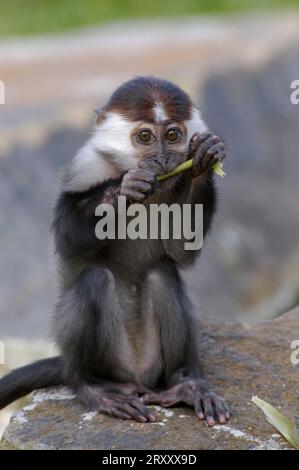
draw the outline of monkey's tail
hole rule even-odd
[[[55,357],[41,360],[15,370],[6,375],[0,381],[0,410],[12,402],[20,398],[37,389],[43,388],[51,386],[63,385],[62,368],[62,364],[61,357],[57,356]]]

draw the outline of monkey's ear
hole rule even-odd
[[[99,123],[103,122],[105,118],[105,112],[104,107],[99,107],[95,109],[96,117],[97,115],[96,120],[96,122]]]

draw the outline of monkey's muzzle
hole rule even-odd
[[[165,154],[152,154],[144,157],[140,163],[139,162],[139,167],[146,170],[153,171],[156,176],[160,176],[171,171],[176,168],[178,164],[182,163],[183,159],[179,153],[173,152],[169,152]]]

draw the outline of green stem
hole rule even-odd
[[[190,159],[177,166],[175,169],[163,175],[157,177],[158,181],[162,181],[168,179],[177,175],[191,168],[193,163],[193,159]],[[227,174],[222,170],[223,164],[219,162],[215,164],[214,163],[213,168],[214,172],[218,175],[222,177],[223,177]]]

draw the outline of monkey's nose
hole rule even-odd
[[[171,152],[173,153],[168,153],[166,157],[166,167],[167,172],[170,171],[172,171],[181,161],[180,157],[178,154]]]

